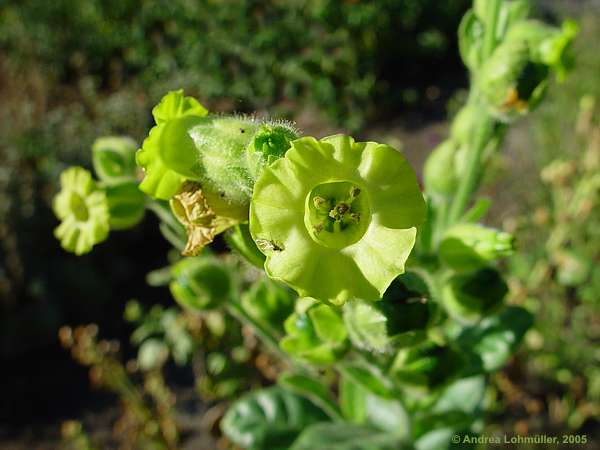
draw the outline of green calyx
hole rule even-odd
[[[561,30],[534,20],[520,20],[509,28],[504,41],[494,51],[488,60],[482,65],[481,70],[477,75],[480,89],[493,114],[501,120],[508,121],[525,114],[539,104],[545,92],[551,71],[556,73],[559,79],[563,79],[572,64],[571,44],[578,31],[578,27],[575,22],[566,21]]]
[[[415,243],[416,231],[424,218],[425,205],[414,172],[401,153],[388,146],[372,142],[358,143],[348,136],[338,135],[319,140],[309,137],[294,140],[283,158],[266,167],[255,185],[250,211],[250,231],[258,247],[266,256],[265,269],[268,275],[287,284],[303,296],[309,296],[339,306],[351,297],[378,300],[395,277],[404,272],[404,265]]]
[[[55,229],[54,234],[60,241],[63,248],[78,255],[89,252],[94,245],[107,239],[109,231],[109,207],[105,192],[97,187],[90,172],[80,167],[72,167],[61,173],[61,190],[53,200],[53,209],[57,217],[61,220],[61,224]]]
[[[280,344],[281,348],[289,354],[297,358],[319,365],[327,365],[336,362],[344,354],[348,347],[347,332],[342,317],[341,312],[337,309],[321,303],[311,298],[303,298],[298,300],[296,310],[285,322],[284,326],[286,333]]]
[[[446,282],[442,291],[442,301],[449,314],[457,320],[464,323],[474,323],[495,312],[502,304],[504,298],[508,291],[508,287],[497,270],[490,268],[485,268],[472,272],[462,273],[451,276]]]
[[[195,257],[182,259],[171,268],[173,279],[169,286],[171,292],[176,301],[184,307],[194,310],[204,310],[218,307],[230,299],[233,284],[231,276],[224,263],[213,257]]]

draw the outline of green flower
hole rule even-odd
[[[402,154],[388,146],[372,142],[358,143],[348,136],[337,135],[320,140],[308,136],[294,141],[285,156],[265,168],[255,185],[250,211],[250,231],[259,248],[266,255],[265,270],[272,278],[285,282],[303,296],[309,296],[338,305],[353,297],[377,301],[394,278],[404,272],[405,263],[414,245],[418,225],[424,220],[425,206],[414,172]]]
[[[54,231],[55,237],[60,240],[62,247],[66,250],[79,255],[89,252],[94,245],[107,239],[109,231],[109,209],[105,192],[97,187],[90,172],[80,167],[71,167],[63,172],[60,178],[61,190],[54,199],[53,208],[56,215],[62,222]]]
[[[96,139],[92,147],[92,156],[94,169],[96,174],[100,180],[107,184],[119,184],[130,181],[135,181],[136,173],[136,167],[135,156],[138,145],[131,138],[123,136],[107,136]]]
[[[208,112],[199,102],[191,97],[184,97],[183,90],[169,92],[152,111],[156,124],[151,130],[142,147],[137,153],[136,158],[137,164],[144,168],[145,176],[139,187],[142,191],[156,198],[168,200],[176,193],[186,178],[167,164],[169,156],[175,157],[174,153],[180,160],[180,165],[187,163],[193,165],[196,155],[189,151],[189,146],[182,146],[180,142],[175,141],[164,143],[163,135],[169,123],[176,119],[184,118],[188,120],[205,116]]]

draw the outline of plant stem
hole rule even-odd
[[[285,361],[297,370],[306,373],[306,372],[313,373],[312,369],[292,359],[284,352],[280,348],[277,339],[264,327],[247,313],[239,303],[235,301],[232,301],[226,304],[228,312],[243,324],[247,325],[253,329],[253,330],[260,339],[269,349],[273,354],[277,355],[280,359]]]
[[[485,18],[487,27],[485,31],[483,53],[483,60],[486,60],[492,53],[497,44],[496,28],[501,6],[503,0],[485,0],[492,4],[487,8],[488,16]]]
[[[481,168],[481,157],[493,133],[493,120],[487,115],[482,120],[475,135],[469,150],[464,174],[459,185],[457,193],[452,203],[446,226],[452,225],[457,222],[461,217],[468,203],[480,180]]]

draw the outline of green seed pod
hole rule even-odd
[[[464,323],[473,323],[494,312],[500,307],[505,296],[508,291],[508,287],[497,270],[490,268],[486,268],[473,272],[453,275],[446,281],[442,290],[442,300],[445,308],[452,317]]]
[[[444,196],[451,195],[456,191],[459,181],[455,164],[457,154],[459,149],[454,140],[446,140],[437,146],[428,157],[424,166],[424,181],[427,192]]]
[[[304,296],[309,296],[332,304],[341,305],[350,297],[378,300],[395,277],[404,272],[404,265],[415,243],[417,227],[424,221],[425,205],[414,172],[401,153],[388,146],[375,143],[357,143],[350,136],[338,135],[319,140],[309,137],[294,140],[285,155],[264,169],[255,186],[250,213],[250,231],[259,249],[266,255],[265,270],[270,277],[284,282]]]
[[[130,181],[135,181],[136,177],[136,169],[135,154],[138,147],[134,140],[128,137],[114,136],[109,136],[96,139],[92,147],[92,158],[94,170],[101,181],[108,185],[117,184]]]
[[[108,237],[109,229],[109,210],[105,192],[97,187],[90,172],[80,167],[71,167],[64,171],[60,176],[61,190],[55,197],[53,203],[53,209],[56,216],[61,220],[61,224],[54,230],[55,237],[60,240],[63,248],[68,251],[81,255],[90,251],[94,245],[103,241]]]
[[[447,346],[440,346],[429,341],[411,348],[400,350],[394,362],[391,372],[392,376],[401,383],[407,385],[432,389],[439,388],[452,380],[465,364],[465,358],[456,350]]]
[[[497,47],[489,59],[485,62],[477,76],[477,83],[492,115],[503,121],[508,122],[526,114],[538,104],[546,90],[549,68],[543,64],[533,62],[530,57],[529,48],[525,41],[506,41]]]
[[[469,144],[474,129],[476,129],[481,120],[482,114],[483,112],[480,107],[471,103],[469,103],[461,108],[452,121],[450,132],[451,138],[461,147]]]
[[[447,230],[443,237],[439,247],[439,258],[447,265],[455,271],[469,271],[484,267],[491,262],[503,257],[510,256],[514,250],[514,237],[508,233],[471,223],[465,223],[456,225]]]
[[[126,182],[114,185],[110,185],[105,188],[106,196],[108,204],[110,217],[110,229],[125,229],[130,228],[136,225],[142,220],[145,210],[145,195],[139,190],[137,182],[133,182]]]
[[[384,299],[378,302],[369,302],[353,298],[344,305],[344,319],[350,339],[355,346],[366,351],[381,353],[392,353],[403,347],[415,345],[425,339],[425,331],[431,318],[429,304],[418,299],[401,300]]]
[[[201,310],[212,309],[220,306],[231,298],[233,286],[233,282],[229,272],[222,262],[213,257],[193,257],[183,259],[171,267],[173,281],[169,284],[170,291],[177,302],[184,307],[194,310]]]
[[[323,365],[329,365],[340,359],[348,348],[347,333],[342,316],[341,311],[310,298],[298,299],[296,310],[285,322],[284,327],[287,334],[280,343],[280,347],[291,355],[314,364]]]

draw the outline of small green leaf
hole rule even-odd
[[[363,424],[366,422],[367,415],[366,402],[368,391],[350,378],[342,374],[340,378],[339,387],[339,398],[341,411],[346,419],[354,423]]]
[[[396,396],[392,388],[380,377],[376,375],[368,369],[360,366],[343,365],[339,367],[339,369],[343,376],[365,389],[368,392],[383,398],[386,399],[394,399]]]
[[[286,318],[293,314],[295,297],[289,289],[269,279],[263,277],[256,282],[246,291],[241,295],[241,304],[244,310],[255,320],[261,323],[263,327],[270,329],[275,333],[279,334],[283,334],[283,324]]]
[[[327,386],[323,385],[318,379],[300,374],[284,373],[278,378],[278,383],[285,388],[307,398],[329,415],[332,420],[341,420],[341,413]]]
[[[354,424],[336,423],[325,423],[314,425],[305,430],[290,449],[291,450],[409,450],[412,448],[404,439],[393,433],[383,432],[374,428]]]
[[[303,397],[288,391],[280,387],[275,386],[253,392],[234,403],[227,412],[221,422],[221,429],[226,436],[236,444],[247,450],[288,450],[298,435],[310,425],[328,420],[327,415],[308,400]]]
[[[464,329],[457,341],[459,346],[475,354],[480,358],[482,367],[485,371],[492,372],[502,367],[517,348],[526,332],[533,325],[533,315],[523,308],[514,306],[510,306],[504,309],[501,313],[483,320],[480,324]]]

